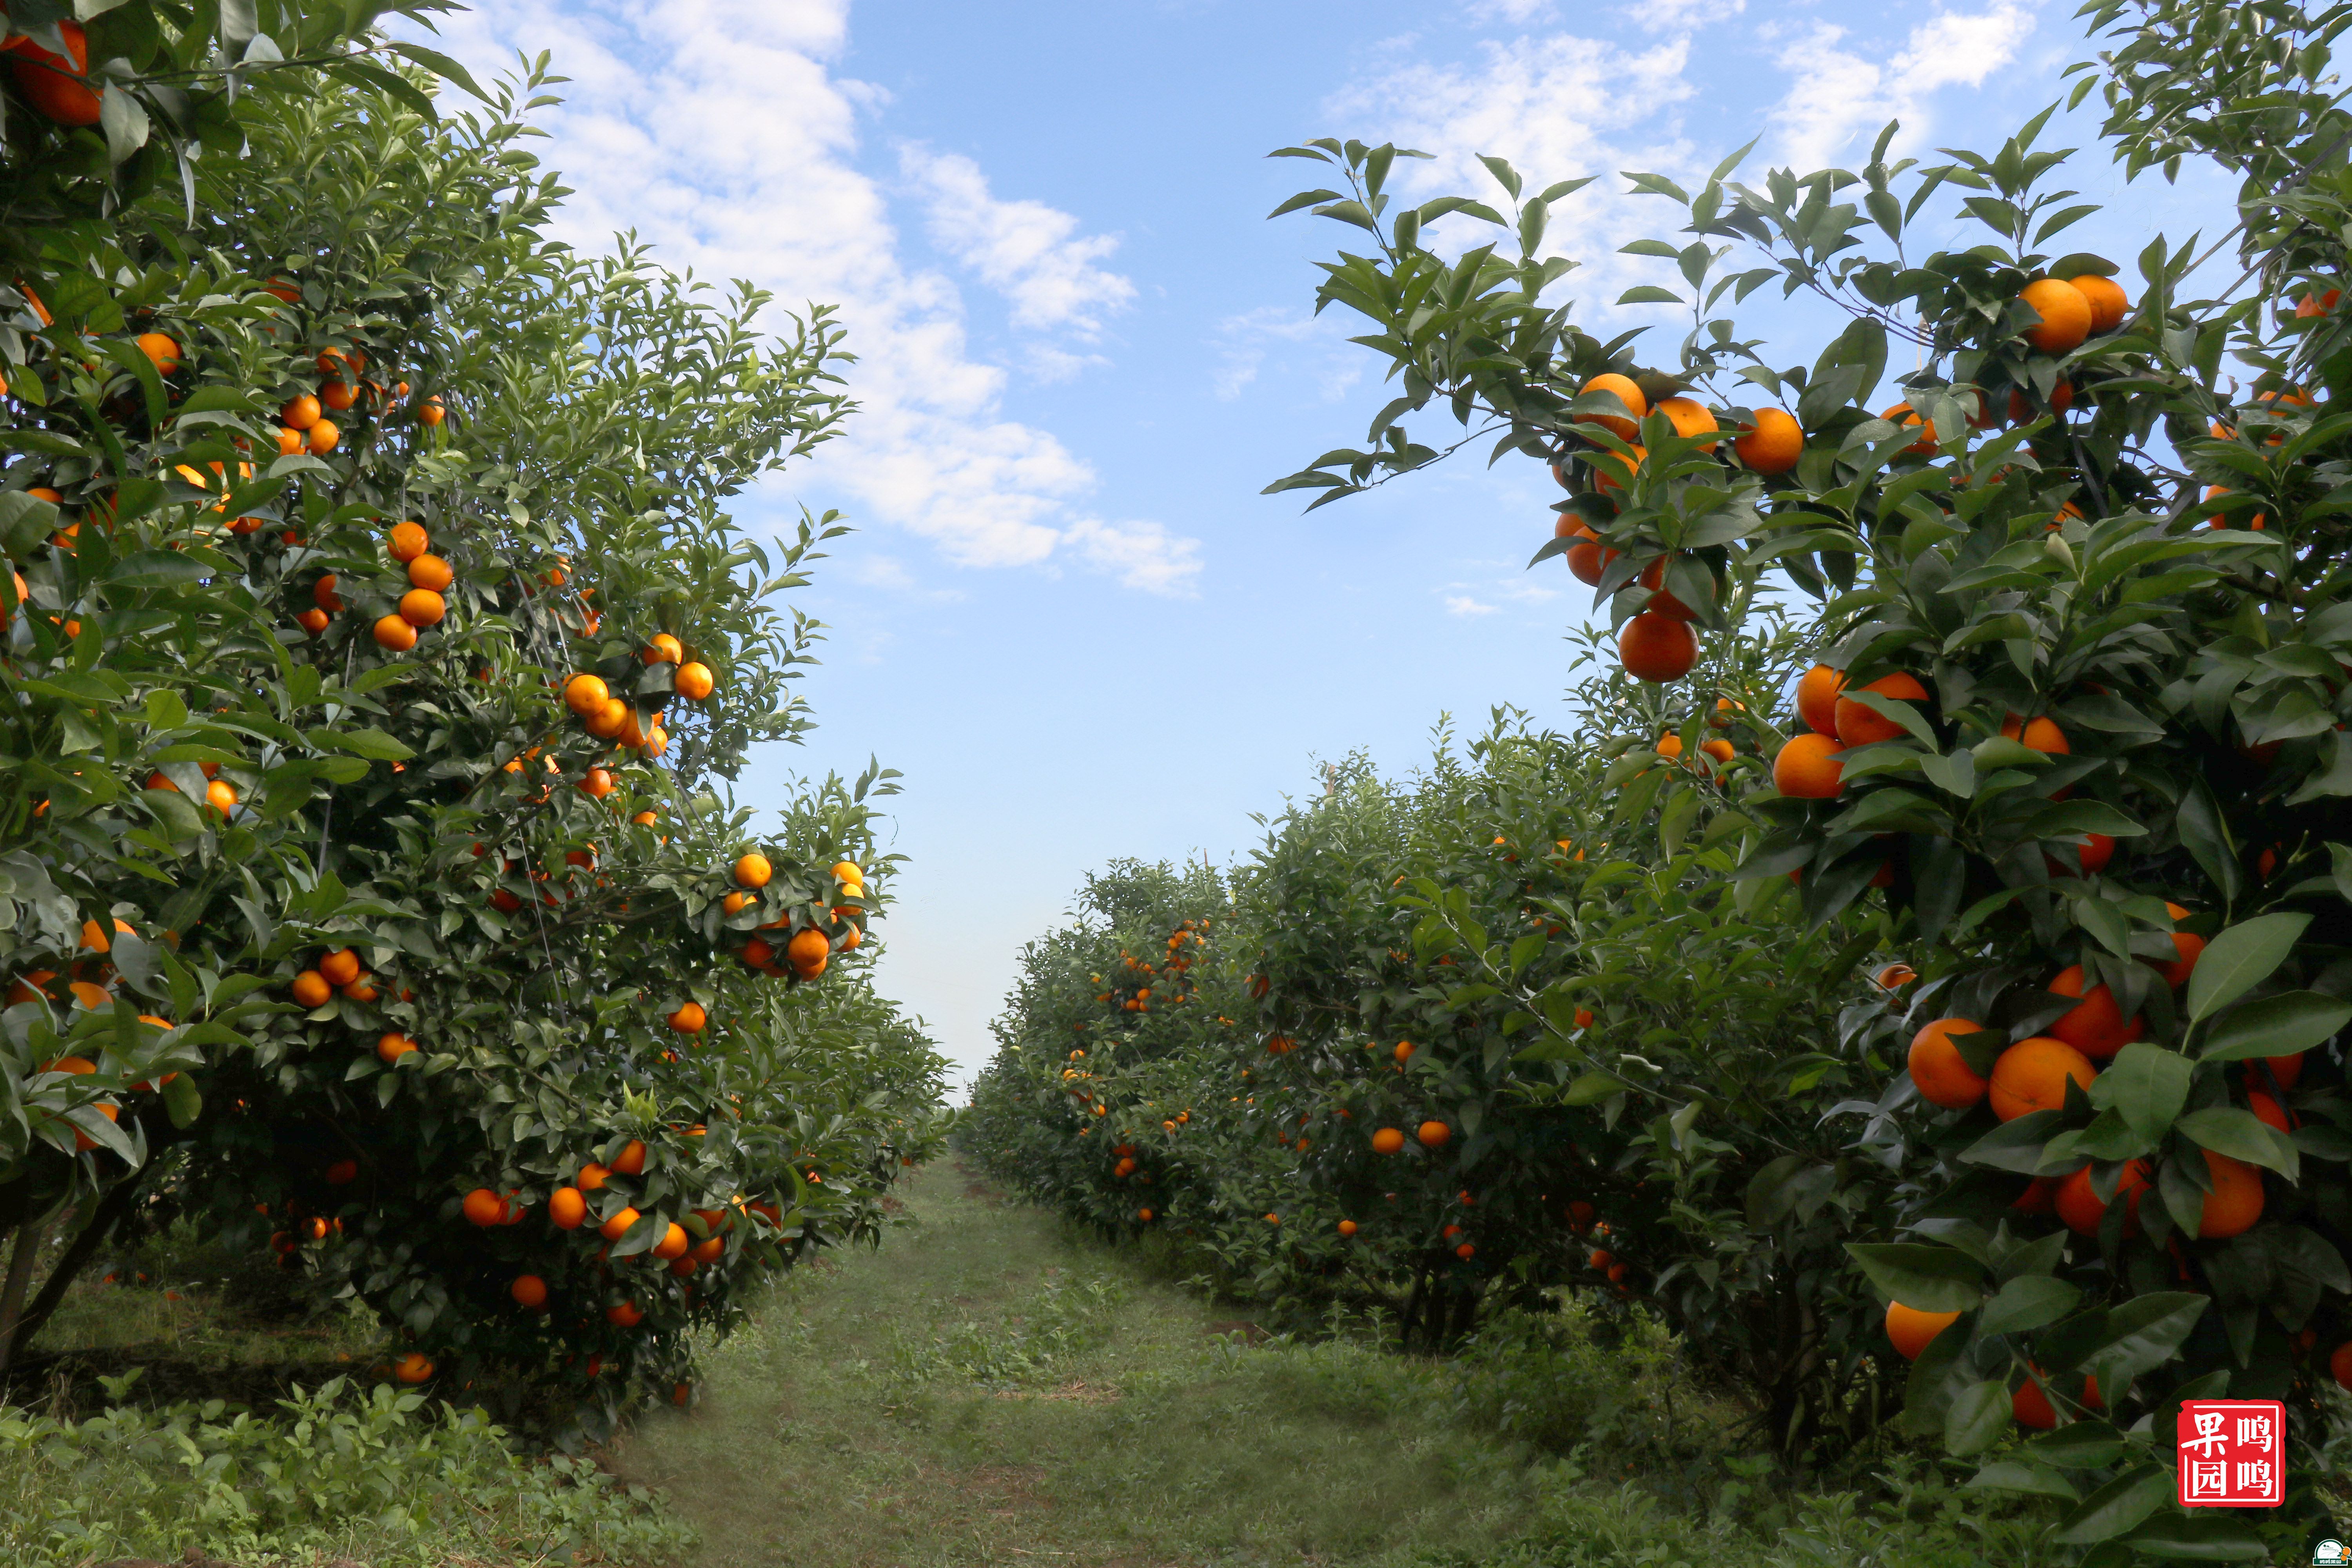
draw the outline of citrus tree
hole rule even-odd
[[[772,551],[730,520],[732,494],[831,435],[845,414],[838,330],[821,309],[764,336],[765,296],[672,275],[633,242],[589,258],[545,235],[561,188],[522,148],[546,65],[447,116],[429,78],[392,74],[372,34],[336,46],[289,17],[274,47],[327,57],[299,92],[270,75],[246,83],[179,189],[100,174],[109,222],[54,212],[17,237],[1,526],[16,571],[4,679],[16,698],[0,806],[11,822],[0,1219],[18,1233],[0,1317],[20,1344],[107,1236],[145,1207],[160,1150],[175,1145],[173,1202],[204,1205],[333,1293],[363,1299],[396,1334],[394,1375],[488,1380],[562,1430],[598,1430],[634,1396],[690,1396],[689,1327],[731,1321],[741,1280],[815,1244],[874,1234],[882,1188],[935,1142],[940,1060],[858,973],[886,879],[868,826],[887,770],[806,788],[764,842],[721,792],[755,742],[794,738],[809,722],[787,686],[819,633],[782,605],[840,523],[813,517]],[[90,133],[46,115],[37,89],[11,103],[9,157],[63,191]],[[110,76],[164,99],[184,89],[139,68],[206,55],[173,16],[141,6],[162,42]],[[45,1225],[64,1211],[78,1231],[35,1296],[30,1268]]]
[[[2344,958],[2347,760],[2338,471],[2351,422],[2330,409],[2351,362],[2340,306],[2345,119],[2323,84],[2335,13],[2153,3],[2094,7],[2120,47],[2084,70],[2074,99],[2105,95],[2107,138],[2132,171],[2206,156],[2244,177],[2233,239],[2245,276],[2200,297],[2200,254],[2158,239],[2134,269],[2053,242],[2097,209],[2056,185],[2070,154],[2041,146],[2048,110],[1995,151],[1927,166],[1890,158],[1891,125],[1862,167],[1733,183],[1736,155],[1696,191],[1643,174],[1633,184],[1680,209],[1683,235],[1628,247],[1674,262],[1679,279],[1624,297],[1687,306],[1692,328],[1671,363],[1648,366],[1539,297],[1571,264],[1539,253],[1552,190],[1530,195],[1507,163],[1487,160],[1510,211],[1462,196],[1393,211],[1384,187],[1400,150],[1328,141],[1286,153],[1325,161],[1346,184],[1293,200],[1377,237],[1372,251],[1328,264],[1321,296],[1368,314],[1402,385],[1367,444],[1277,484],[1342,496],[1434,460],[1399,424],[1435,400],[1501,446],[1547,460],[1567,490],[1539,563],[1559,554],[1607,600],[1626,676],[1668,687],[1696,664],[1699,631],[1727,642],[1766,574],[1815,597],[1821,661],[1794,684],[1795,715],[1770,741],[1771,770],[1713,826],[1740,850],[1734,889],[1797,881],[1811,922],[1875,910],[1911,960],[1896,979],[1906,1072],[1852,1110],[1850,1159],[1897,1171],[1895,1241],[1853,1238],[1853,1266],[1886,1304],[1882,1345],[1910,1358],[1906,1421],[1958,1455],[1989,1455],[1978,1484],[2058,1499],[2050,1542],[2100,1563],[2147,1556],[2255,1560],[2316,1524],[2315,1481],[2352,1381],[2347,1117],[2337,1033],[2352,1015]],[[2298,1476],[2287,1510],[2265,1526],[2172,1507],[2171,1413],[2181,1398],[2223,1394],[2287,1400]],[[1779,367],[1724,310],[1770,282],[1842,307],[1852,321],[1810,364]],[[1914,257],[1906,241],[1941,192],[1979,242]],[[1458,216],[1498,225],[1519,243],[1440,256],[1423,226]],[[1881,392],[1896,345],[1918,363]]]

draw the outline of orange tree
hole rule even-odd
[[[1910,1371],[1906,1420],[1959,1456],[1993,1453],[1979,1482],[2060,1500],[2050,1540],[2099,1563],[2147,1555],[2256,1560],[2317,1527],[2316,1470],[2352,1382],[2352,1197],[2338,1031],[2346,1022],[2347,753],[2338,480],[2352,422],[2330,408],[2352,365],[2340,297],[2347,121],[2319,83],[2336,13],[2117,2],[2092,12],[2123,41],[2075,89],[2106,97],[2106,135],[2134,170],[2206,156],[2241,175],[2238,283],[2195,297],[2200,256],[2155,241],[2128,289],[2103,257],[2052,254],[2048,241],[2096,209],[2050,187],[2067,154],[2036,147],[2047,112],[1995,152],[1925,168],[1887,158],[1891,126],[1864,168],[1727,184],[1736,157],[1695,193],[1649,174],[1633,181],[1687,212],[1686,238],[1630,247],[1677,262],[1683,284],[1627,296],[1688,303],[1694,328],[1672,366],[1646,368],[1537,298],[1569,263],[1538,256],[1547,202],[1491,160],[1514,215],[1450,197],[1390,216],[1382,188],[1396,150],[1314,143],[1351,186],[1295,201],[1380,235],[1377,253],[1331,264],[1322,294],[1370,314],[1404,385],[1369,447],[1282,482],[1342,495],[1433,458],[1396,423],[1435,397],[1502,444],[1551,460],[1569,491],[1552,544],[1609,596],[1628,674],[1679,680],[1696,642],[1661,622],[1734,636],[1733,608],[1769,569],[1818,597],[1822,664],[1796,684],[1797,721],[1735,816],[1744,886],[1796,875],[1811,921],[1878,906],[1918,969],[1902,981],[1905,1075],[1854,1113],[1851,1155],[1903,1173],[1902,1241],[1852,1246]],[[2289,1510],[2264,1525],[2175,1509],[2168,1434],[2180,1398],[2220,1393],[2288,1400],[2296,1476]],[[1845,308],[1853,322],[1810,367],[1775,368],[1717,307],[1774,279]],[[1421,226],[1463,212],[1516,228],[1523,255],[1439,258],[1420,244]],[[1984,243],[1913,258],[1906,233],[1941,189]],[[1920,364],[1876,414],[1890,344],[1908,342]]]
[[[558,1430],[600,1430],[631,1397],[690,1395],[689,1328],[730,1323],[744,1278],[813,1245],[874,1234],[882,1187],[935,1141],[940,1059],[859,974],[866,924],[884,902],[868,826],[887,771],[802,793],[765,843],[717,791],[754,745],[805,728],[786,687],[817,630],[780,605],[838,524],[812,517],[778,554],[730,521],[727,498],[838,426],[838,331],[819,310],[775,341],[755,328],[768,300],[742,287],[720,299],[629,245],[591,258],[544,236],[559,189],[520,146],[541,71],[445,119],[428,86],[366,63],[364,37],[298,93],[250,83],[184,188],[150,190],[116,170],[109,221],[48,209],[12,236],[3,531],[15,570],[5,666],[13,720],[0,797],[11,831],[0,1220],[16,1232],[0,1325],[19,1344],[91,1254],[131,1216],[201,1206],[333,1292],[362,1298],[397,1335],[396,1375],[481,1377]],[[10,161],[69,194],[90,132],[44,120],[11,100]],[[78,1227],[57,1270],[30,1293],[38,1240],[60,1215]],[[158,59],[198,52],[169,13],[135,5],[159,31]]]

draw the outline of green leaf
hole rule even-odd
[[[1979,1304],[1983,1292],[1983,1268],[1977,1260],[1953,1247],[1916,1243],[1881,1243],[1877,1244],[1847,1244],[1845,1249],[1874,1285],[1894,1300],[1923,1311],[1965,1310]]]
[[[2066,1316],[2081,1300],[2081,1289],[2066,1281],[2048,1276],[2024,1276],[2009,1280],[1983,1310],[1978,1321],[1978,1332],[1987,1334],[2023,1331],[2043,1327]]]
[[[2097,1418],[2088,1418],[2063,1426],[2032,1439],[2025,1446],[2033,1457],[2053,1465],[2073,1468],[2105,1468],[2127,1452],[2130,1445],[2110,1423]]]
[[[2170,1498],[2173,1481],[2171,1470],[2152,1465],[2131,1470],[2106,1484],[2062,1519],[2052,1539],[2064,1545],[2090,1545],[2119,1536],[2143,1521]]]
[[[2186,1292],[2156,1292],[2137,1297],[2108,1312],[2102,1337],[2081,1356],[2080,1363],[2101,1376],[2103,1390],[2119,1390],[2124,1384],[2172,1360],[2211,1302],[2207,1296]]]
[[[1680,304],[1684,302],[1681,297],[1664,288],[1643,285],[1628,289],[1614,302],[1620,306],[1643,303],[1655,303]]]
[[[2331,1037],[2352,1020],[2352,1004],[2312,991],[2295,991],[2261,998],[2233,1009],[2218,1020],[2208,1033],[2200,1058],[2205,1060],[2228,1060],[2290,1055],[2316,1047]]]
[[[2049,1467],[2017,1459],[2003,1459],[1986,1464],[1965,1486],[1969,1489],[1983,1489],[2053,1497],[2070,1503],[2079,1500],[2080,1493],[2063,1476]]]
[[[190,1073],[184,1071],[172,1077],[160,1089],[169,1118],[175,1128],[185,1130],[195,1122],[202,1111],[202,1097]]]
[[[2198,1023],[2269,976],[2289,954],[2312,917],[2299,913],[2278,913],[2256,918],[2222,931],[2207,947],[2191,975],[2187,996],[2189,1022]]]
[[[342,751],[373,761],[397,762],[411,760],[417,754],[404,743],[381,730],[367,728],[352,731],[333,731],[315,730],[309,732],[309,738],[316,744]]]
[[[388,47],[394,52],[413,60],[455,83],[486,104],[494,102],[479,87],[464,67],[442,53],[415,43],[396,39],[388,41]]]
[[[2202,1148],[2278,1172],[2292,1181],[2299,1176],[2299,1152],[2293,1141],[2243,1109],[2225,1106],[2206,1108],[2182,1116],[2176,1125],[2180,1133]]]
[[[2089,1096],[2094,1106],[2114,1110],[2142,1138],[2153,1142],[2173,1125],[2188,1098],[2194,1075],[2194,1064],[2186,1057],[2147,1042],[2134,1042],[2124,1047],[2090,1086]]]
[[[1627,1086],[1622,1081],[1605,1073],[1596,1071],[1586,1073],[1570,1084],[1562,1096],[1563,1103],[1573,1107],[1589,1106],[1626,1091]]]
[[[1971,1383],[1958,1391],[1946,1413],[1944,1440],[1947,1452],[1964,1458],[1984,1451],[2005,1436],[2012,1418],[2011,1397],[2005,1380],[1992,1379]]]
[[[2121,1538],[2123,1543],[2154,1557],[2195,1561],[2264,1563],[2272,1560],[2269,1545],[2248,1523],[2215,1510],[2200,1509],[2194,1514],[2173,1512],[2159,1514]]]

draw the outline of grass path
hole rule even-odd
[[[1403,1564],[1435,1548],[1472,1553],[1510,1534],[1528,1505],[1518,1464],[1433,1414],[1435,1373],[1352,1345],[1245,1344],[1192,1294],[1149,1278],[1130,1258],[1071,1235],[1044,1212],[1001,1199],[952,1162],[922,1170],[900,1189],[908,1211],[880,1249],[796,1273],[757,1312],[752,1326],[716,1354],[699,1407],[648,1419],[615,1457],[626,1479],[660,1489],[705,1540],[695,1568],[921,1568],[1005,1563],[1034,1568],[1190,1568],[1195,1564]]]

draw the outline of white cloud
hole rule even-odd
[[[1232,401],[1256,379],[1273,345],[1320,343],[1319,353],[1285,354],[1281,366],[1303,368],[1315,378],[1322,399],[1333,402],[1351,389],[1363,373],[1365,359],[1359,346],[1347,342],[1341,316],[1328,312],[1321,316],[1284,307],[1262,307],[1220,321],[1217,334],[1221,363],[1212,380],[1218,398]]]
[[[1532,20],[1549,20],[1556,9],[1553,0],[1469,0],[1464,9],[1472,21],[1481,23],[1498,21],[1521,26]]]
[[[1484,603],[1467,595],[1449,595],[1444,597],[1445,607],[1452,614],[1465,616],[1499,614],[1499,606]]]
[[[1093,567],[1116,575],[1124,585],[1171,597],[1192,597],[1202,563],[1199,559],[1200,541],[1171,534],[1160,523],[1148,521],[1114,523],[1081,519],[1065,535],[1075,551]]]
[[[2031,0],[1995,0],[1982,12],[1934,15],[1913,27],[1903,47],[1888,58],[1867,47],[1847,50],[1845,29],[1819,22],[1783,46],[1775,61],[1798,79],[1773,113],[1776,160],[1806,171],[1836,163],[1864,144],[1890,120],[1904,121],[1903,141],[1916,144],[1926,137],[1929,95],[1951,86],[1980,87],[1993,72],[2014,59],[2036,24]]]
[[[871,555],[845,560],[841,568],[848,579],[861,585],[937,602],[961,602],[968,596],[961,590],[926,588],[898,559],[889,555]]]
[[[1100,331],[1102,317],[1129,304],[1136,291],[1129,279],[1094,265],[1118,246],[1115,236],[1076,237],[1076,218],[1034,200],[1003,201],[991,195],[988,179],[975,162],[959,154],[938,154],[919,143],[900,146],[901,171],[925,195],[932,239],[1009,300],[1015,325],[1032,328],[1067,328],[1089,337]]]
[[[566,102],[538,116],[552,139],[533,147],[575,192],[557,216],[561,237],[596,248],[625,228],[656,240],[655,261],[711,279],[746,279],[776,293],[779,310],[836,303],[859,361],[847,374],[860,407],[838,438],[778,484],[839,490],[858,521],[880,521],[929,540],[947,560],[962,566],[1035,566],[1064,553],[1100,567],[1099,538],[1071,510],[1097,483],[1093,468],[1046,430],[1004,416],[1008,371],[973,356],[956,278],[906,258],[884,186],[859,168],[860,117],[887,106],[887,92],[834,74],[847,41],[849,0],[653,0],[640,6],[584,8],[551,0],[510,0],[443,18],[439,42],[483,79],[512,71],[515,52],[552,48]],[[1078,236],[1076,219],[1034,201],[997,202],[969,159],[925,154],[916,167],[942,248],[1009,302],[1017,325],[1087,334],[1133,295],[1132,284],[1098,265],[1115,241]],[[1046,344],[1030,361],[1048,377],[1076,374],[1082,357]]]

